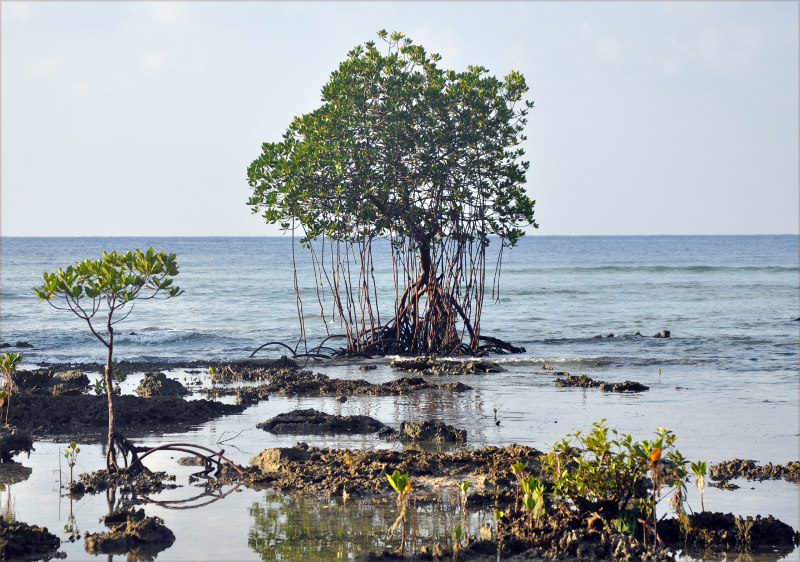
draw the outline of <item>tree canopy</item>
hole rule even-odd
[[[306,246],[321,236],[331,241],[368,246],[374,237],[388,237],[418,258],[421,268],[404,267],[410,281],[403,294],[409,301],[423,295],[430,310],[462,301],[467,286],[478,278],[461,270],[448,289],[450,295],[440,294],[449,274],[442,270],[469,256],[467,269],[481,261],[490,236],[499,236],[503,246],[514,246],[526,225],[535,227],[534,202],[523,190],[529,163],[521,160],[527,112],[534,104],[524,99],[528,87],[522,74],[512,71],[501,80],[489,74],[485,67],[471,66],[461,72],[439,68],[440,55],[430,54],[400,33],[377,33],[387,46],[384,53],[371,41],[353,48],[322,89],[322,107],[294,119],[280,141],[263,143],[261,155],[247,168],[253,194],[247,203],[270,224],[279,224],[285,231],[301,227]],[[463,301],[459,315],[467,322],[473,339],[476,319],[467,320]],[[482,288],[469,299],[482,299]],[[452,300],[461,286],[461,297]],[[427,326],[439,333],[441,327]]]

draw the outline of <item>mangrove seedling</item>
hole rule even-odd
[[[73,473],[74,467],[77,461],[77,456],[80,451],[80,449],[77,445],[76,441],[73,441],[65,450],[64,455],[67,460],[68,465],[70,469],[70,488],[74,482]]]
[[[397,502],[398,516],[394,523],[390,528],[390,532],[394,532],[398,525],[401,525],[401,554],[404,555],[405,539],[405,519],[407,504],[407,496],[412,488],[408,472],[402,474],[397,468],[393,473],[386,475],[392,487],[398,493]]]
[[[156,253],[151,246],[146,252],[137,250],[124,253],[104,252],[102,258],[92,261],[87,259],[53,273],[44,273],[42,286],[33,289],[38,297],[58,310],[68,310],[86,322],[93,335],[106,347],[107,355],[105,370],[106,392],[108,404],[108,445],[105,464],[110,473],[121,468],[117,462],[117,446],[118,442],[123,456],[132,451],[125,450],[125,439],[115,433],[114,412],[115,396],[113,382],[113,358],[115,326],[130,314],[136,301],[175,297],[183,292],[173,284],[174,278],[179,273],[175,254]],[[103,309],[105,329],[95,318]],[[113,317],[118,311],[121,317]]]
[[[6,408],[5,419],[5,423],[8,424],[8,417],[10,409],[11,394],[14,386],[13,378],[18,365],[22,361],[23,357],[21,353],[5,353],[0,366],[4,380],[4,390],[0,391],[0,395]]]
[[[127,372],[119,368],[117,360],[115,358],[112,362],[112,377],[115,382],[114,389],[114,393],[119,396],[121,393],[120,383],[125,381],[127,377]],[[105,376],[101,376],[95,381],[94,390],[95,394],[101,396],[107,394],[107,384]]]
[[[701,505],[701,511],[704,511],[703,495],[705,488],[705,478],[707,474],[707,463],[704,461],[699,461],[696,463],[691,463],[690,468],[691,470],[697,477],[695,481],[695,485],[698,489],[700,493]]]
[[[505,513],[504,511],[498,509],[494,509],[493,514],[495,518],[496,522],[496,527],[495,534],[497,542],[497,560],[500,561],[500,555],[502,548],[502,542],[501,525],[502,519]]]
[[[537,525],[545,511],[545,485],[543,481],[533,476],[529,476],[521,481],[521,485],[523,493],[523,505],[528,510],[529,516],[529,522],[531,529],[533,533],[533,524],[535,518]]]
[[[511,470],[516,478],[517,482],[515,498],[515,509],[514,507],[515,514],[518,510],[518,506],[520,487],[521,482],[526,476],[525,469],[526,463],[519,461],[511,465]]]
[[[456,483],[460,491],[460,495],[459,497],[462,514],[463,524],[465,533],[467,529],[467,510],[466,506],[467,502],[467,491],[469,487],[468,481],[463,481],[465,482]]]
[[[461,524],[457,524],[453,531],[451,529],[450,533],[453,538],[453,547],[454,559],[457,560],[459,551],[461,546],[461,541],[465,534],[464,530],[462,528]]]

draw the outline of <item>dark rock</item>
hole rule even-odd
[[[175,537],[171,530],[164,525],[164,521],[157,517],[147,517],[142,509],[129,511],[125,510],[108,514],[103,520],[104,524],[109,528],[109,532],[86,533],[84,540],[86,551],[91,554],[127,554],[129,560],[151,560],[160,552],[170,547],[175,542]]]
[[[761,481],[771,479],[782,479],[796,483],[800,483],[800,461],[791,461],[784,465],[774,465],[770,463],[760,466],[753,460],[734,459],[729,461],[725,461],[712,465],[709,469],[710,477],[716,480],[722,480],[726,481],[733,478],[743,478]]]
[[[13,484],[27,480],[32,473],[32,468],[23,465],[17,462],[12,461],[0,464],[0,490],[3,486]]]
[[[359,415],[347,416],[330,415],[313,409],[296,410],[278,415],[265,422],[257,424],[258,428],[277,434],[327,434],[350,433],[373,433],[381,430],[386,426],[381,422],[368,416]]]
[[[688,533],[680,529],[677,519],[666,519],[659,523],[659,534],[665,543],[676,545],[680,544],[710,546],[716,551],[726,550],[731,548],[786,547],[791,551],[800,541],[800,534],[785,523],[771,516],[742,517],[716,512],[701,512],[688,515],[690,529]]]
[[[365,395],[383,396],[398,395],[428,389],[438,389],[456,391],[472,390],[469,386],[457,383],[439,384],[430,384],[420,377],[406,377],[381,384],[374,384],[364,380],[332,379],[324,374],[303,370],[282,368],[265,370],[263,376],[269,383],[256,386],[229,388],[217,387],[206,391],[209,396],[228,395],[252,396],[261,399],[269,395],[306,396],[342,396]]]
[[[14,391],[31,393],[44,392],[50,392],[54,379],[53,371],[49,369],[25,370],[19,369],[14,372],[12,378],[12,386]]]
[[[0,517],[0,559],[5,560],[36,559],[46,559],[54,555],[60,546],[60,539],[45,528],[29,525],[23,522],[6,520],[4,517]]]
[[[104,469],[94,472],[80,474],[77,480],[71,483],[68,488],[69,492],[74,495],[91,494],[96,494],[109,489],[117,489],[124,494],[146,495],[159,493],[165,490],[174,489],[178,487],[174,482],[175,476],[162,471],[152,472],[146,469],[138,472],[126,471],[111,473]]]
[[[417,423],[402,422],[400,428],[398,438],[403,441],[446,443],[444,442],[459,443],[466,442],[466,431],[447,425],[440,421],[436,420],[428,420]]]
[[[395,359],[391,363],[392,367],[399,370],[424,375],[440,376],[445,375],[457,375],[501,372],[503,370],[496,363],[480,360],[457,361],[453,360],[441,360],[434,357],[416,357],[412,358]]]
[[[377,369],[377,366],[373,364],[368,364],[364,365],[361,365],[359,368],[360,370],[365,372]]]
[[[140,384],[135,390],[137,395],[147,398],[157,396],[184,396],[191,393],[179,382],[169,378],[163,372],[157,372],[153,373],[146,373]]]
[[[15,427],[10,425],[2,425],[0,428],[0,462],[10,462],[13,456],[21,452],[29,453],[33,450],[33,442],[30,434]]]
[[[88,376],[78,370],[71,370],[58,373],[53,377],[51,392],[55,395],[71,395],[80,394],[89,387],[90,383]]]
[[[597,381],[585,375],[576,376],[571,375],[564,378],[554,380],[555,387],[570,387],[593,388],[598,388],[604,391],[623,392],[640,392],[649,390],[649,387],[634,381],[626,381],[619,383],[610,383],[603,381]]]
[[[74,396],[55,396],[47,394],[18,394],[14,396],[9,418],[12,424],[30,432],[72,436],[78,431],[93,429],[105,429],[107,425],[107,397],[86,394]],[[165,431],[164,426],[184,426],[201,424],[219,416],[243,412],[244,407],[205,400],[186,400],[176,397],[160,397],[146,398],[130,395],[122,395],[115,398],[115,425],[124,433],[141,434],[154,429]]]

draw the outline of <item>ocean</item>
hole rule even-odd
[[[712,370],[727,373],[795,376],[798,368],[798,317],[800,313],[798,236],[782,236],[524,237],[517,246],[503,254],[499,300],[494,301],[488,286],[481,331],[527,348],[526,354],[514,357],[575,364],[633,374],[650,367]],[[35,347],[24,353],[27,363],[104,361],[104,351],[83,322],[67,311],[58,311],[36,298],[32,287],[41,285],[42,275],[86,258],[99,258],[103,251],[153,247],[177,254],[180,272],[176,282],[186,293],[168,301],[137,302],[134,312],[118,326],[116,352],[121,359],[241,359],[267,341],[280,341],[294,347],[299,333],[289,237],[236,238],[3,238],[0,244],[0,332],[3,342],[26,341]],[[310,345],[327,335],[319,313],[309,261],[299,243],[295,253]],[[375,250],[376,276],[384,312],[391,309],[393,290],[386,246]],[[640,338],[633,334],[652,335],[666,328],[673,334],[669,342]],[[491,282],[496,244],[489,246],[487,279]],[[273,346],[258,355],[280,354],[283,350]],[[329,324],[330,333],[337,333],[337,322]],[[594,338],[614,333],[614,338]]]
[[[600,420],[636,438],[651,438],[660,424],[678,435],[677,447],[688,459],[716,462],[738,458],[777,463],[800,459],[800,238],[796,236],[682,236],[556,237],[531,235],[503,255],[499,298],[493,300],[488,286],[481,324],[481,334],[499,337],[527,350],[523,354],[492,356],[505,370],[495,375],[467,375],[457,378],[475,389],[461,395],[429,393],[391,397],[356,397],[342,404],[329,397],[272,397],[238,415],[225,417],[180,435],[153,436],[147,444],[185,440],[211,447],[222,437],[247,432],[226,447],[234,461],[243,463],[266,447],[290,446],[300,439],[312,445],[360,448],[398,446],[365,436],[275,436],[253,429],[257,423],[290,409],[312,407],[331,413],[369,415],[390,424],[433,417],[468,430],[468,447],[519,443],[547,450],[555,441]],[[1,238],[0,243],[0,342],[28,342],[33,348],[5,348],[24,353],[23,369],[43,363],[103,363],[106,351],[80,319],[37,299],[32,289],[41,283],[42,274],[107,251],[152,247],[176,254],[180,272],[175,282],[186,292],[173,300],[138,302],[130,316],[117,326],[117,359],[165,361],[244,359],[265,342],[278,341],[294,348],[299,332],[289,237],[231,238]],[[240,527],[266,506],[287,515],[291,501],[250,491],[228,497],[206,513],[230,541],[197,540],[195,515],[151,508],[179,536],[175,546],[158,555],[160,560],[193,558],[252,559],[262,557]],[[736,493],[709,487],[705,497],[706,509],[748,515],[772,513],[797,529],[800,525],[798,485],[782,481],[755,483],[740,481]],[[51,510],[58,491],[51,479],[63,443],[42,443],[24,464],[35,467],[30,479],[13,486],[18,518],[61,529],[65,515]],[[320,318],[310,264],[299,245],[295,250],[309,346],[314,346],[339,327]],[[553,369],[613,382],[635,379],[651,389],[637,394],[606,393],[595,389],[555,388],[553,372],[541,369],[549,363]],[[359,371],[365,360],[311,362],[307,367],[333,377],[364,378],[378,383],[400,376],[381,358],[375,371]],[[382,311],[391,310],[393,293],[387,245],[375,249],[375,273]],[[100,445],[82,445],[82,470],[94,470],[103,465]],[[85,521],[94,521],[104,502],[92,500],[84,505]],[[256,357],[278,357],[286,351],[279,346],[267,346]],[[131,392],[143,375],[132,373],[122,391]],[[67,546],[68,558],[82,558],[79,547]],[[491,269],[497,245],[492,243],[486,260]],[[646,337],[665,330],[672,334],[668,339]],[[174,461],[153,468],[174,472]],[[689,502],[698,503],[695,489],[689,489]],[[187,374],[177,367],[170,375],[180,378]]]

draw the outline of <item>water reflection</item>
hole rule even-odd
[[[16,520],[15,504],[12,497],[11,488],[13,484],[27,480],[31,475],[32,469],[17,462],[8,462],[4,463],[0,463],[0,491],[5,496],[0,499],[0,516],[7,520]]]
[[[353,501],[339,499],[296,497],[270,491],[265,493],[263,500],[252,505],[249,511],[252,521],[247,544],[262,560],[347,559],[372,551],[393,550],[400,547],[400,530],[391,536],[388,531],[397,516],[395,504],[392,497]],[[460,520],[454,494],[446,493],[425,504],[415,506],[412,499],[407,516],[406,554],[413,553],[415,535],[417,548],[439,542],[444,545],[450,531]],[[475,535],[487,516],[484,512],[470,514],[469,533]]]

